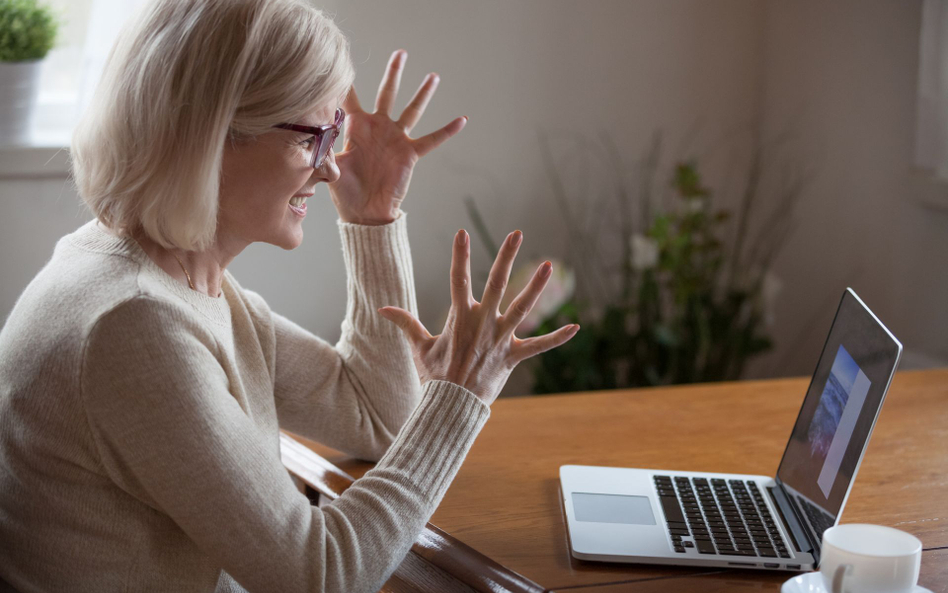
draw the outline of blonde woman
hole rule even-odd
[[[416,140],[409,136],[439,82],[429,74],[398,119],[391,117],[406,52],[394,52],[381,83],[374,112],[365,111],[350,88],[354,76],[345,39],[329,19],[301,0],[156,0],[123,32],[110,57],[95,100],[76,131],[72,151],[79,193],[97,217],[57,243],[52,258],[21,295],[0,336],[0,589],[30,591],[374,591],[391,575],[436,507],[489,414],[490,406],[517,362],[567,341],[579,328],[570,325],[543,337],[520,340],[512,334],[541,293],[551,269],[546,263],[506,312],[497,311],[522,235],[512,232],[498,254],[480,303],[471,294],[468,235],[457,233],[450,274],[452,309],[444,330],[434,337],[418,322],[405,215],[401,208],[416,161],[465,127],[464,117]],[[249,244],[262,241],[293,250],[302,241],[307,199],[325,182],[336,207],[348,276],[348,305],[341,339],[334,347],[271,310],[259,295],[241,287],[225,268]],[[282,427],[379,464],[330,506],[315,508],[296,490],[280,461],[278,431]],[[345,121],[343,151],[334,156],[331,145]]]

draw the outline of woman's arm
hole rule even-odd
[[[407,310],[418,316],[405,218],[400,208],[406,196],[416,162],[462,129],[468,119],[461,116],[434,132],[415,139],[408,136],[422,116],[440,81],[434,72],[426,77],[397,121],[391,115],[407,53],[401,50],[392,53],[381,83],[374,113],[363,110],[353,87],[344,99],[346,118],[342,151],[334,156],[341,175],[328,188],[338,214],[348,278],[347,311],[340,340],[335,349],[279,315],[272,315],[275,335],[275,394],[280,422],[283,427],[363,458],[376,459],[382,455],[420,398],[420,385],[411,350],[396,328],[382,318],[377,310],[388,305]]]
[[[81,390],[89,425],[106,472],[119,487],[168,517],[211,558],[249,591],[376,591],[395,568],[435,508],[488,415],[490,409],[471,392],[441,380],[428,382],[421,401],[380,463],[328,507],[314,508],[295,488],[279,459],[278,444],[266,439],[228,390],[228,379],[214,355],[217,346],[213,338],[199,327],[189,327],[172,305],[146,297],[135,297],[103,316],[90,333],[84,353]]]
[[[406,215],[402,213],[392,224],[377,226],[339,223],[347,274],[347,309],[340,340],[334,347],[281,315],[272,313],[275,348],[274,394],[281,427],[361,458],[376,460],[382,456],[421,399],[422,390],[410,348],[398,329],[379,314],[377,309],[384,306],[400,306],[417,313],[412,264],[406,227]],[[263,310],[266,306],[258,296],[246,290]]]

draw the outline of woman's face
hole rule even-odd
[[[310,166],[313,144],[311,135],[282,129],[276,129],[257,137],[225,145],[222,166],[217,237],[218,243],[242,243],[265,242],[290,250],[300,245],[303,237],[302,225],[306,206],[291,209],[291,199],[312,196],[318,183],[323,182],[331,183],[339,178],[339,170],[331,153],[317,170]],[[311,126],[332,124],[336,109],[335,105],[312,111],[303,121],[291,122]]]

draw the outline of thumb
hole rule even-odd
[[[399,327],[409,340],[414,343],[421,342],[432,337],[420,321],[415,318],[411,313],[401,308],[389,306],[377,309],[381,316]]]

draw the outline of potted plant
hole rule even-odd
[[[729,380],[739,379],[748,361],[771,348],[770,319],[780,283],[770,266],[793,227],[791,219],[795,206],[810,177],[810,171],[772,145],[754,141],[739,195],[722,200],[704,183],[695,160],[677,159],[656,193],[654,183],[659,166],[661,144],[658,137],[637,168],[636,190],[618,177],[604,181],[611,190],[601,195],[619,205],[611,210],[586,198],[599,192],[591,185],[574,201],[552,155],[546,135],[541,135],[541,154],[567,229],[565,240],[572,269],[557,263],[560,276],[549,279],[547,302],[535,309],[519,330],[523,337],[546,334],[567,323],[579,323],[583,329],[569,342],[531,361],[535,394]],[[508,285],[505,300],[525,287],[539,262],[533,260],[515,270]],[[473,200],[466,200],[475,230],[490,253],[498,250]],[[608,155],[617,172],[628,170],[610,136],[604,133],[600,153]],[[576,203],[592,212],[591,216],[577,214]]]
[[[0,0],[0,145],[22,144],[27,142],[30,129],[32,111],[38,92],[41,61],[53,46],[58,28],[58,24],[51,10],[47,7],[37,5],[36,0]]]

